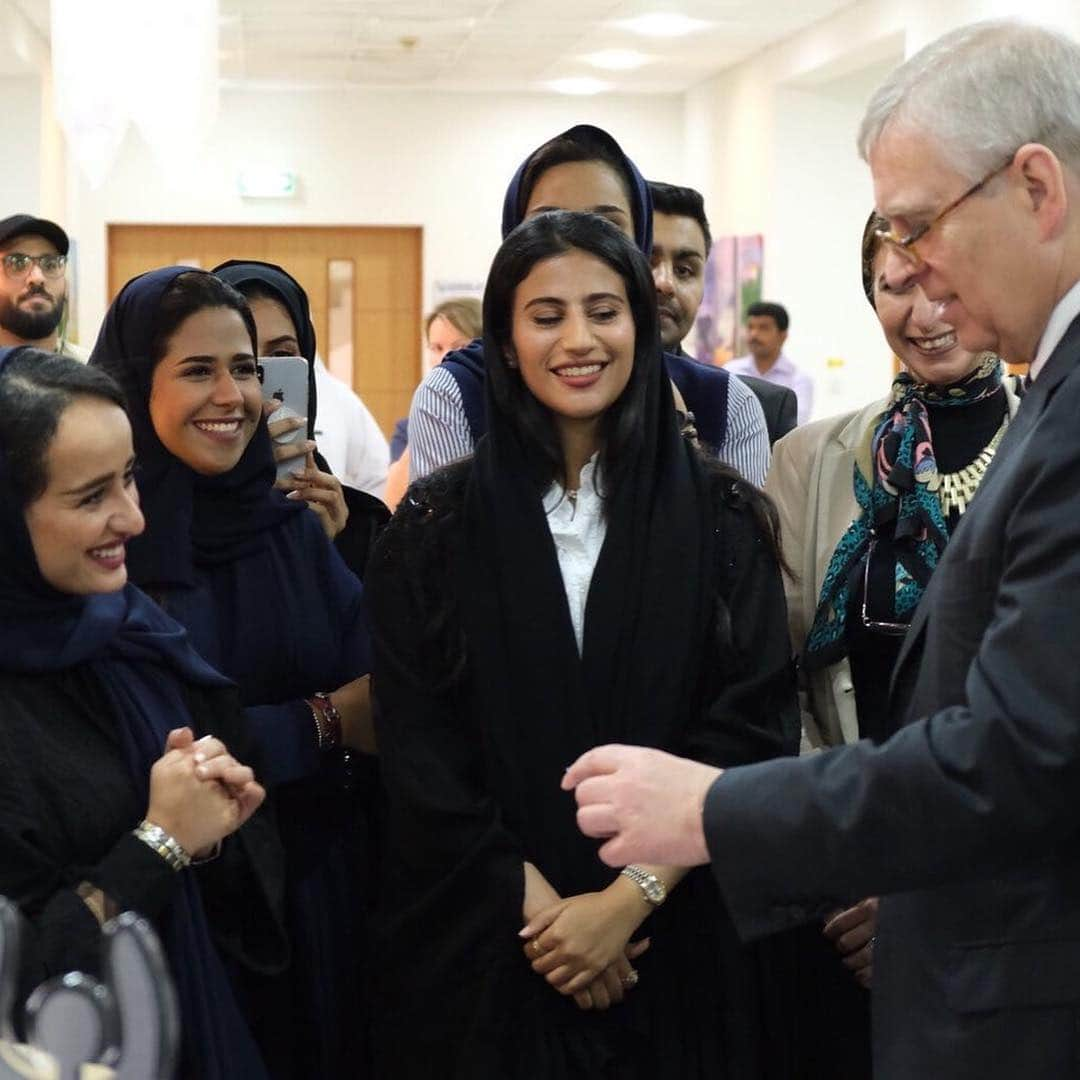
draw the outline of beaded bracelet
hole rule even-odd
[[[187,868],[192,862],[191,857],[178,841],[159,826],[144,819],[133,831],[134,835],[157,853],[171,869],[178,871]]]

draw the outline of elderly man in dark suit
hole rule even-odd
[[[577,786],[580,825],[591,835],[611,837],[600,851],[605,861],[686,864],[711,860],[731,912],[744,935],[764,934],[821,914],[843,897],[883,894],[873,951],[875,1080],[1058,1080],[1080,1074],[1080,471],[1080,46],[1050,31],[1005,21],[962,28],[929,45],[900,68],[874,96],[863,123],[859,145],[873,172],[877,207],[890,223],[889,287],[918,282],[969,349],[992,348],[1010,360],[1031,362],[1031,388],[927,589],[894,672],[892,705],[905,726],[882,746],[863,743],[795,761],[784,760],[722,772],[635,747],[592,750],[569,770],[564,786]]]

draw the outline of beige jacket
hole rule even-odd
[[[865,477],[871,475],[870,441],[875,423],[889,402],[883,398],[858,410],[798,427],[775,444],[765,489],[776,502],[780,517],[784,556],[799,580],[784,579],[793,652],[800,655],[813,620],[826,571],[838,541],[860,512],[853,491],[853,468],[857,461]],[[800,699],[803,723],[802,751],[858,741],[858,725],[850,665],[846,659],[810,675],[800,673]],[[1014,415],[1019,403],[1011,377],[1004,381],[1010,417]]]

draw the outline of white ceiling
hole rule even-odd
[[[220,73],[226,85],[347,86],[518,92],[544,89],[549,79],[586,76],[602,79],[618,92],[649,93],[679,92],[848,5],[851,0],[324,0],[220,0]],[[681,38],[646,38],[617,26],[618,21],[657,11],[679,12],[709,25]],[[630,49],[650,55],[652,62],[631,72],[600,71],[581,58],[602,49]],[[44,36],[48,34],[48,0],[13,0]]]

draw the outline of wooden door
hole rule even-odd
[[[210,268],[229,259],[254,259],[279,264],[299,281],[309,295],[320,354],[332,372],[351,384],[389,436],[397,419],[407,415],[413,391],[421,377],[421,228],[410,227],[235,226],[140,225],[108,225],[109,301],[131,277],[158,266],[181,264]]]

